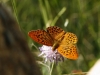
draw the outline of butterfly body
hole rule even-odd
[[[52,27],[48,27],[47,30],[48,31],[42,30],[33,30],[28,33],[28,34],[32,39],[41,44],[49,46],[52,46],[52,49],[53,51],[57,49],[58,52],[65,57],[71,59],[77,59],[78,58],[77,47],[76,49],[76,44],[78,40],[76,35],[72,33],[68,32],[66,32],[62,29],[60,27],[54,26],[50,26]]]
[[[59,47],[59,43],[61,43],[59,41],[55,41],[52,47],[53,52],[54,51]]]
[[[59,33],[59,34],[56,38],[55,36],[56,39],[54,41],[54,45],[53,43],[52,49],[53,51],[57,49],[59,46],[64,37],[65,32],[63,32]]]

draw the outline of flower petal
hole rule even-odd
[[[41,54],[39,54],[39,56],[43,56],[44,59],[45,57],[45,61],[46,63],[49,59],[50,62],[56,61],[54,62],[63,61],[64,61],[64,57],[60,54],[56,51],[58,50],[53,51],[51,46],[42,45],[44,46],[40,47],[39,48],[40,52],[41,50]]]

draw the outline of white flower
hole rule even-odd
[[[55,61],[53,62],[64,61],[64,57],[60,54],[56,51],[58,50],[53,51],[51,46],[42,45],[44,46],[40,47],[39,48],[41,52],[42,53],[38,56],[43,56],[45,60],[46,63],[48,60],[52,62]]]

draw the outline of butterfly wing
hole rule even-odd
[[[73,59],[74,60],[78,58],[78,54],[77,49],[75,45],[70,45],[68,46],[64,45],[60,45],[57,49],[60,54],[69,59]]]
[[[47,31],[53,39],[58,40],[65,34],[65,31],[59,27],[55,26],[50,26],[52,27],[48,27],[47,30]]]
[[[45,30],[33,30],[29,32],[28,31],[28,35],[35,41],[39,43],[44,45],[51,46],[53,45],[53,41],[51,37],[49,35]]]
[[[69,45],[76,44],[78,40],[77,36],[74,34],[69,32],[65,32],[67,33],[65,34],[62,41],[61,42],[62,45]]]
[[[77,59],[78,58],[78,54],[77,49],[75,45],[76,44],[78,40],[76,35],[72,33],[68,32],[64,35],[64,36],[60,44],[59,43],[59,47],[57,49],[60,54],[67,58],[72,59]]]

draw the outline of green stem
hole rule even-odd
[[[14,14],[18,24],[19,25],[19,23],[17,15],[17,11],[16,4],[15,0],[11,0],[11,1],[13,8]],[[20,28],[21,27],[19,27],[19,28]]]
[[[54,60],[51,66],[50,73],[50,75],[52,75],[53,68],[54,64]]]
[[[45,25],[46,25],[48,21],[47,12],[42,0],[39,0],[39,3],[42,15]]]
[[[66,7],[63,7],[62,9],[57,15],[54,19],[51,24],[51,26],[54,26],[57,21],[62,14],[66,11]]]
[[[34,46],[38,51],[39,49],[37,47],[37,45],[36,47],[34,43],[32,43],[32,46]],[[31,47],[31,48],[32,48],[32,47]]]

